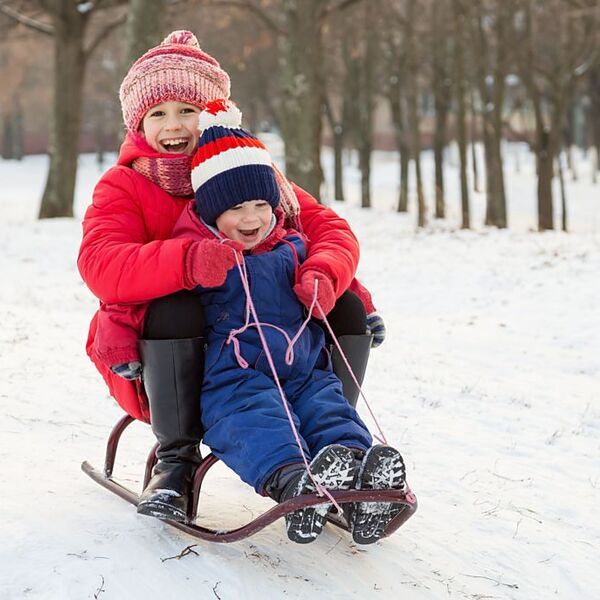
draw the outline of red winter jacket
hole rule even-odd
[[[94,189],[92,204],[87,209],[83,223],[83,238],[78,257],[78,267],[83,280],[100,301],[100,313],[109,305],[144,304],[153,299],[191,288],[185,277],[185,258],[193,239],[170,239],[174,225],[190,199],[172,196],[145,177],[129,167],[138,156],[160,156],[141,139],[128,135],[122,145],[117,165],[104,174]],[[374,310],[369,293],[354,278],[359,256],[358,243],[347,222],[317,201],[299,187],[293,186],[300,205],[300,223],[309,242],[309,255],[299,271],[317,270],[327,274],[332,280],[337,298],[349,287],[360,296],[369,312]],[[126,412],[138,419],[149,421],[147,400],[141,382],[125,380],[111,372],[109,365],[129,361],[129,343],[120,339],[112,343],[97,342],[98,318],[97,312],[90,325],[86,351],[104,378],[112,395]],[[124,319],[123,323],[141,335],[146,307],[125,307],[121,314],[111,305],[110,319]],[[95,350],[98,346],[104,348],[100,357]]]

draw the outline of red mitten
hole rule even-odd
[[[331,311],[335,304],[336,300],[333,284],[328,276],[318,271],[308,270],[301,275],[299,283],[296,284],[293,289],[300,302],[310,309],[315,293],[315,280],[318,280],[317,296],[317,300],[321,308],[326,315]],[[322,318],[319,310],[317,307],[313,312],[315,317]]]
[[[244,247],[243,243],[230,240],[207,239],[192,243],[187,253],[185,269],[187,282],[191,288],[197,285],[208,288],[220,286],[225,282],[228,271],[237,264],[235,256],[237,251],[242,251]]]

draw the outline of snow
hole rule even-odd
[[[152,518],[138,516],[130,505],[103,489],[79,471],[82,459],[102,467],[105,439],[120,413],[84,352],[87,325],[97,303],[77,275],[76,263],[81,217],[100,172],[92,156],[81,156],[75,219],[35,220],[47,167],[46,157],[28,157],[23,162],[0,161],[0,270],[3,275],[0,290],[0,457],[3,471],[0,561],[0,599],[49,599],[280,598],[530,599],[554,598],[594,600],[600,597],[600,461],[600,399],[598,395],[600,343],[600,200],[587,163],[580,157],[578,182],[567,179],[571,233],[535,233],[535,183],[531,158],[521,146],[508,146],[507,174],[511,230],[483,229],[483,196],[473,194],[473,231],[460,231],[456,161],[447,167],[448,219],[416,233],[416,215],[394,213],[399,168],[395,154],[375,154],[373,210],[358,209],[358,172],[352,167],[346,176],[348,203],[334,203],[334,208],[349,219],[362,244],[361,279],[371,288],[389,334],[383,346],[373,352],[364,390],[390,442],[403,450],[409,480],[420,502],[419,511],[393,537],[370,547],[357,547],[346,534],[328,526],[316,542],[303,547],[288,542],[281,520],[246,540],[226,546],[196,541]],[[271,505],[220,465],[208,476],[201,504],[201,523],[218,528],[235,528]],[[115,475],[138,491],[152,437],[149,427],[135,423],[122,439]],[[431,157],[426,154],[423,167],[427,183],[432,180]],[[331,156],[325,153],[325,167],[330,172]]]

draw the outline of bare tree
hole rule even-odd
[[[471,5],[472,45],[473,69],[482,109],[481,113],[485,163],[486,169],[486,224],[502,228],[507,227],[507,216],[501,145],[503,134],[503,116],[505,89],[505,81],[509,68],[508,53],[510,22],[514,8],[511,0],[475,0]]]
[[[384,69],[388,76],[384,79],[382,88],[390,107],[396,142],[400,157],[400,187],[397,212],[406,212],[408,208],[408,194],[410,150],[406,112],[406,98],[407,66],[405,49],[404,22],[403,16],[399,12],[394,0],[389,0],[385,5],[384,13],[385,24],[382,30],[383,34],[383,47]]]
[[[406,14],[404,35],[406,40],[407,68],[407,99],[411,146],[411,155],[415,165],[417,201],[417,227],[426,227],[426,206],[421,169],[421,146],[420,117],[418,105],[419,97],[419,72],[420,58],[415,25],[417,18],[418,0],[407,0],[406,7]]]
[[[469,193],[467,174],[467,116],[466,97],[468,84],[465,69],[465,51],[464,34],[467,26],[468,10],[463,0],[453,0],[454,46],[454,73],[456,108],[456,119],[457,141],[459,150],[460,166],[461,212],[461,228],[466,229],[470,228],[470,216]]]
[[[375,33],[377,29],[375,12],[374,8],[378,6],[377,0],[372,1],[368,4],[364,3],[354,15],[348,15],[351,20],[353,16],[353,24],[348,24],[348,29],[352,36],[352,47],[346,55],[348,80],[352,97],[352,120],[349,124],[352,134],[354,145],[358,149],[359,165],[361,176],[361,206],[368,209],[371,205],[371,158],[373,147],[373,116],[375,104],[376,56],[377,51]],[[346,117],[350,119],[349,110]]]
[[[519,54],[517,64],[521,79],[527,90],[528,98],[532,106],[535,119],[535,139],[531,144],[536,155],[538,182],[538,227],[540,231],[554,228],[554,208],[552,186],[555,161],[561,146],[561,139],[570,98],[576,82],[586,74],[593,66],[598,53],[598,40],[597,36],[599,15],[596,0],[580,0],[577,11],[569,0],[519,0],[519,17],[516,22],[516,30]]]
[[[7,16],[41,34],[52,37],[54,48],[54,95],[50,123],[50,140],[49,145],[50,165],[39,213],[39,218],[68,217],[73,215],[73,203],[77,164],[79,135],[81,127],[81,111],[83,83],[86,63],[90,55],[108,34],[125,20],[125,15],[121,14],[98,27],[90,39],[86,41],[86,35],[92,15],[98,11],[120,3],[115,0],[99,0],[95,3],[69,0],[38,0],[27,4],[30,9],[43,10],[41,18],[33,17],[15,10],[5,2],[0,3],[0,11]]]
[[[436,0],[430,5],[432,26],[431,30],[432,64],[431,78],[435,109],[435,126],[433,138],[433,149],[435,168],[435,218],[445,218],[444,166],[444,150],[447,143],[447,124],[452,96],[450,53],[449,42],[450,37],[447,27],[450,21],[449,14],[449,6],[447,0]]]

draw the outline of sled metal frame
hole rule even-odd
[[[209,541],[226,543],[238,541],[254,534],[289,513],[302,508],[323,504],[324,498],[315,494],[308,494],[295,497],[275,506],[241,527],[229,530],[217,530],[195,524],[202,483],[209,469],[220,460],[211,452],[200,463],[195,473],[191,500],[189,504],[188,521],[184,523],[166,519],[164,522],[196,538]],[[126,414],[114,426],[108,438],[103,472],[98,470],[85,460],[81,466],[82,470],[96,482],[137,507],[139,496],[113,478],[113,472],[119,440],[125,429],[136,419]],[[340,504],[351,502],[392,502],[402,504],[403,508],[400,512],[389,524],[383,537],[391,535],[407,520],[413,515],[417,508],[417,499],[411,490],[405,493],[398,490],[351,490],[349,491],[332,491],[331,495]],[[152,470],[156,462],[156,451],[158,444],[155,444],[149,454],[146,464],[143,488],[150,480]],[[332,514],[328,518],[329,522],[347,531],[349,527],[343,518]]]

